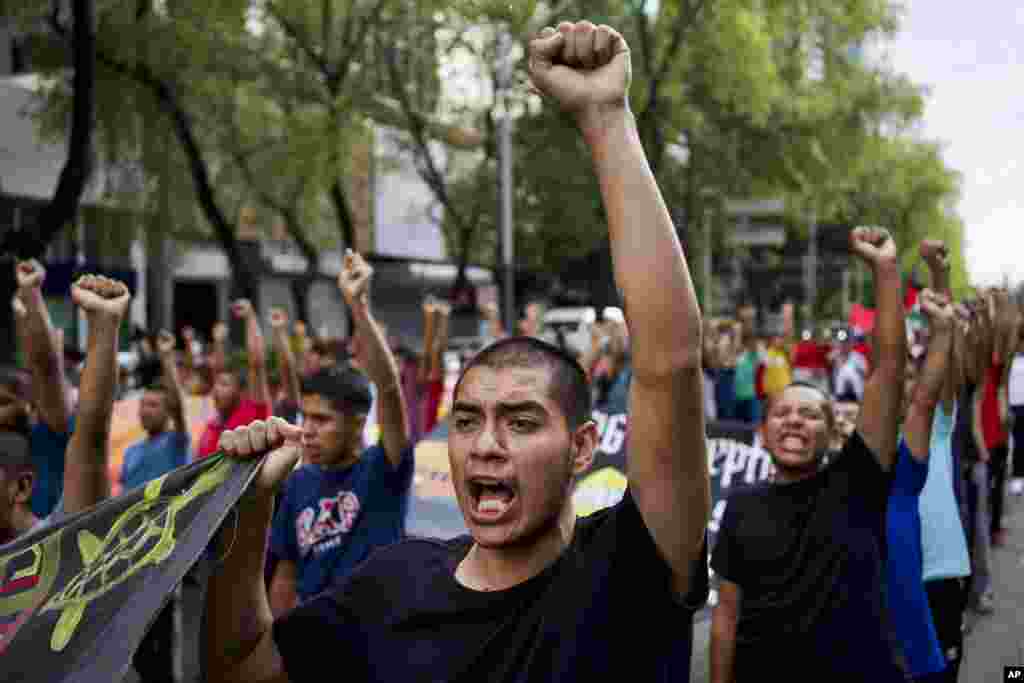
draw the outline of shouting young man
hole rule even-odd
[[[755,680],[903,681],[883,596],[886,514],[900,427],[906,345],[900,275],[896,246],[886,230],[861,227],[851,233],[852,250],[873,270],[878,301],[878,365],[867,384],[856,430],[826,468],[818,467],[835,427],[830,398],[814,385],[792,385],[770,401],[763,428],[763,441],[777,469],[774,483],[732,496],[725,512],[712,560],[712,568],[722,579],[712,624],[710,676],[713,683],[742,683]]]
[[[611,28],[582,22],[546,29],[529,46],[530,75],[535,88],[575,118],[592,157],[607,215],[616,279],[623,294],[634,356],[630,392],[629,487],[619,504],[578,520],[570,499],[574,477],[591,464],[597,439],[585,373],[576,361],[552,345],[533,338],[508,338],[482,351],[463,372],[454,396],[449,444],[452,479],[470,535],[450,541],[409,539],[374,554],[337,590],[309,601],[274,624],[262,580],[262,560],[274,489],[288,473],[302,451],[301,430],[275,419],[225,433],[220,447],[232,457],[255,457],[272,450],[243,508],[239,537],[209,587],[207,669],[213,681],[320,681],[326,652],[349,681],[561,681],[620,678],[642,681],[688,681],[694,611],[706,604],[708,579],[705,538],[710,496],[702,391],[700,314],[678,237],[643,151],[627,99],[631,59],[624,39]]]

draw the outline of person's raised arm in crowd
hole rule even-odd
[[[27,313],[27,309],[19,297],[15,295],[11,302],[15,327],[15,335],[17,346],[23,353],[27,355],[30,343],[30,337],[28,332]]]
[[[108,442],[113,405],[118,379],[117,353],[120,327],[131,298],[128,288],[121,282],[100,276],[84,275],[71,288],[72,300],[84,311],[88,325],[87,354],[80,387],[80,399],[75,429],[68,447],[64,477],[63,508],[66,514],[72,515],[95,505],[110,495],[110,484],[108,474]]]
[[[66,433],[69,429],[72,410],[69,389],[64,367],[63,349],[56,344],[57,337],[42,292],[42,288],[46,273],[42,265],[35,259],[16,263],[17,297],[25,309],[25,315],[21,318],[23,334],[23,350],[33,378],[34,399],[40,420],[56,433]]]
[[[251,400],[265,405],[269,408],[272,404],[269,387],[266,364],[266,350],[259,319],[253,308],[252,304],[246,299],[241,299],[232,304],[232,312],[236,317],[244,322],[246,327],[246,344],[248,375],[248,387]]]
[[[185,410],[185,394],[180,380],[175,348],[176,342],[173,334],[166,330],[161,330],[157,337],[157,349],[161,365],[169,415],[174,424],[173,430],[183,433],[189,433]],[[185,340],[186,347],[189,341]]]
[[[445,376],[444,355],[448,342],[448,334],[451,305],[443,300],[434,303],[433,317],[435,321],[431,345],[425,349],[426,381],[425,379],[426,392],[421,401],[422,412],[421,429],[424,435],[433,430],[437,422],[444,390],[444,380]]]
[[[434,343],[437,318],[436,314],[437,310],[437,304],[432,296],[428,296],[424,301],[422,307],[423,314],[424,332],[423,357],[418,369],[418,382],[425,383],[429,381],[430,375],[430,356]]]
[[[687,264],[674,226],[644,152],[628,98],[630,79],[630,51],[623,37],[613,29],[584,22],[546,29],[530,46],[529,70],[533,86],[576,120],[593,161],[607,217],[615,279],[622,295],[633,356],[633,374],[629,402],[629,489],[657,548],[671,569],[676,595],[685,596],[694,581],[706,580],[706,562],[700,562],[710,511],[710,494],[703,398],[701,316]]]
[[[599,362],[606,352],[608,341],[608,335],[606,331],[604,321],[596,321],[590,324],[589,331],[590,342],[588,348],[585,350],[580,359],[580,364],[587,374],[589,380],[593,382],[594,376],[594,372]]]
[[[227,367],[228,359],[227,344],[229,336],[229,328],[223,321],[219,321],[213,327],[211,333],[211,346],[210,351],[207,355],[207,359],[213,378]]]
[[[428,359],[428,381],[436,381],[444,378],[444,353],[448,343],[449,327],[451,308],[450,304],[444,301],[438,301],[435,306],[434,317],[436,321],[433,340]]]
[[[352,314],[354,323],[362,345],[361,356],[362,369],[377,388],[376,409],[382,444],[386,455],[393,466],[398,466],[404,453],[410,444],[410,429],[406,406],[402,396],[401,380],[398,364],[390,348],[384,332],[372,313],[369,292],[373,269],[361,256],[349,250],[345,255],[338,281],[339,287]]]
[[[935,293],[946,298],[953,305],[954,300],[951,287],[949,255],[944,242],[940,240],[930,239],[922,242],[920,249],[920,256],[925,262],[929,269],[931,281],[931,290]],[[954,350],[956,346],[957,330],[954,311],[954,322],[951,326],[951,348],[949,352],[949,359],[946,365],[946,376],[942,387],[940,399],[946,412],[951,414],[957,395],[959,384],[957,377],[957,364],[954,360]]]
[[[296,359],[288,333],[289,321],[287,312],[280,308],[273,308],[269,314],[269,320],[272,332],[272,343],[278,359],[278,368],[286,400],[293,405],[298,405],[300,398],[300,382]]]
[[[908,395],[903,427],[905,441],[912,457],[921,462],[926,462],[930,453],[932,427],[936,408],[942,396],[943,387],[947,384],[953,340],[954,310],[946,294],[939,294],[930,289],[924,289],[920,295],[921,306],[928,320],[930,332],[928,348],[924,363],[913,385],[912,393]]]
[[[198,369],[198,364],[196,354],[196,337],[194,328],[190,326],[184,326],[181,331],[181,335],[183,347],[183,363],[188,373],[189,378]]]
[[[499,309],[497,305],[491,301],[480,306],[480,312],[484,319],[488,337],[492,340],[500,340],[506,336],[506,332],[502,323]]]
[[[893,465],[897,452],[907,348],[901,278],[896,245],[888,231],[882,228],[859,227],[851,232],[851,247],[873,272],[874,285],[877,296],[877,318],[875,336],[877,364],[866,383],[858,426],[859,433],[878,461],[883,470],[889,470]]]

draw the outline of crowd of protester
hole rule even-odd
[[[732,319],[701,319],[676,233],[637,142],[589,130],[578,115],[601,178],[618,279],[631,321],[606,318],[592,324],[587,349],[571,349],[544,328],[540,304],[528,304],[514,336],[504,329],[495,306],[481,306],[483,352],[464,358],[454,404],[445,406],[450,305],[429,296],[422,305],[422,344],[397,340],[376,318],[371,304],[372,265],[348,251],[337,283],[354,325],[348,338],[319,338],[279,307],[268,311],[269,343],[259,313],[248,300],[234,301],[230,312],[244,331],[244,351],[231,348],[228,320],[209,329],[138,334],[139,421],[147,436],[126,449],[118,483],[124,492],[221,451],[235,458],[272,450],[239,521],[241,537],[212,583],[207,601],[209,638],[232,656],[207,663],[226,678],[287,672],[296,681],[314,677],[329,647],[358,675],[358,657],[373,657],[382,670],[541,671],[576,679],[578,637],[602,639],[633,626],[622,620],[642,609],[645,620],[684,619],[679,627],[628,641],[640,649],[635,670],[667,681],[689,666],[691,614],[707,602],[707,460],[700,446],[708,420],[736,420],[756,427],[776,469],[772,481],[731,498],[709,562],[721,581],[709,654],[714,683],[752,680],[779,673],[826,675],[833,680],[956,680],[963,653],[963,615],[999,609],[992,585],[991,548],[1007,544],[1006,490],[1019,492],[1024,443],[1024,352],[1019,305],[1005,288],[984,289],[955,302],[943,243],[928,240],[919,248],[932,280],[916,302],[928,325],[908,334],[894,239],[882,229],[857,228],[851,236],[852,251],[872,269],[878,297],[876,328],[795,334],[793,307],[784,307],[778,329],[758,327],[758,310],[745,304]],[[41,294],[46,269],[34,260],[16,264],[15,320],[24,365],[0,371],[0,544],[88,508],[110,495],[106,446],[118,387],[117,350],[130,295],[125,284],[89,274],[77,280],[70,294],[89,321],[84,364],[72,371]],[[450,412],[453,483],[476,541],[412,542],[404,538],[417,444]],[[610,510],[593,515],[573,534],[564,482],[549,472],[585,472],[596,438],[590,406],[630,403],[630,493]],[[623,89],[620,82],[568,96],[561,80],[576,68],[622,69],[623,41],[616,33],[585,24],[548,30],[531,46],[534,83],[564,104]],[[170,608],[159,615],[134,663],[144,681],[172,680]],[[513,482],[485,464],[509,459],[513,440],[526,445]],[[189,396],[208,396],[215,410],[206,425],[189,425]],[[609,647],[589,648],[592,667],[626,665]],[[496,523],[518,505],[524,522],[510,531]],[[597,31],[597,36],[565,53],[567,36]],[[799,662],[778,656],[801,636]],[[537,386],[556,395],[557,412],[549,412]],[[254,558],[261,558],[261,587],[250,586]]]

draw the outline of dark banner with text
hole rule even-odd
[[[773,470],[770,456],[760,446],[756,428],[743,422],[714,421],[707,424],[707,436],[712,512],[708,527],[709,551],[713,549],[720,523],[731,493],[767,480]],[[624,411],[606,412],[599,410],[593,414],[599,428],[600,438],[593,465],[588,472],[577,480],[573,495],[574,507],[578,515],[585,515],[618,502],[624,494],[627,485],[626,454],[627,415]],[[712,572],[709,607],[716,603],[715,577]],[[708,613],[706,609],[697,619],[707,618]]]
[[[171,472],[162,478],[4,546],[0,546],[0,680],[4,683],[28,682],[67,683],[123,680],[133,655],[152,622],[180,581],[206,550],[212,538],[255,475],[258,462],[240,463],[216,456]]]

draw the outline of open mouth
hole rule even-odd
[[[506,481],[497,479],[475,478],[468,481],[468,489],[472,500],[474,511],[480,517],[491,519],[497,519],[501,517],[508,511],[516,497],[515,487]]]
[[[794,451],[795,450],[803,450],[807,444],[807,440],[801,435],[790,433],[783,435],[779,443],[783,449]]]

